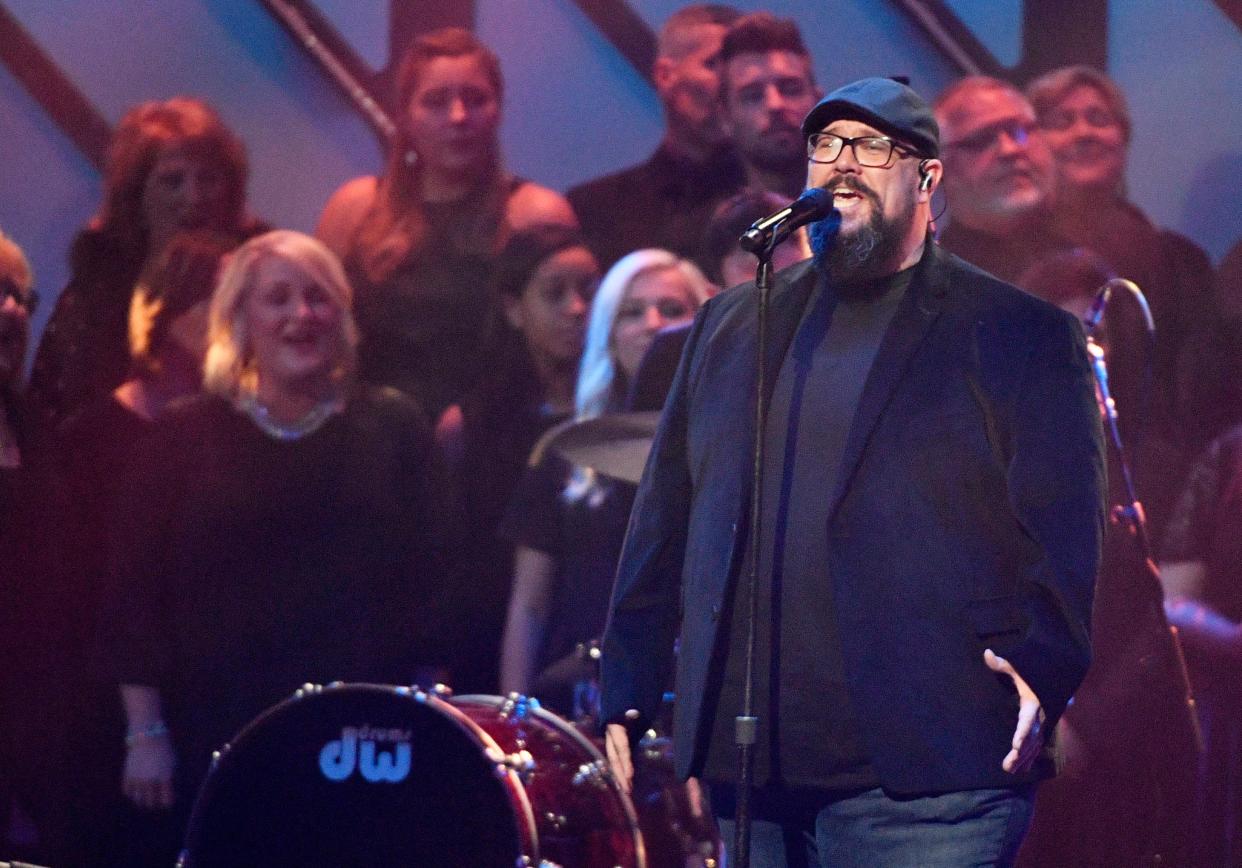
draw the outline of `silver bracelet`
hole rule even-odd
[[[125,743],[127,747],[132,747],[139,741],[161,737],[169,734],[169,729],[163,720],[158,720],[140,729],[129,729],[125,736]]]

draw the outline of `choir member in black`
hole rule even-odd
[[[581,222],[588,243],[606,269],[627,253],[643,248],[660,247],[695,260],[705,272],[710,266],[702,251],[702,229],[715,203],[744,183],[745,175],[722,124],[719,88],[722,40],[728,27],[740,16],[735,8],[719,4],[691,4],[673,13],[660,31],[652,78],[664,112],[667,127],[660,145],[646,162],[586,183],[569,190],[568,199]]]
[[[199,229],[176,235],[137,281],[130,316],[131,377],[110,393],[93,398],[57,429],[54,468],[41,477],[38,495],[48,517],[55,516],[56,558],[25,582],[21,611],[31,633],[22,646],[40,661],[40,676],[24,691],[26,716],[38,723],[30,728],[23,745],[43,792],[36,818],[49,862],[65,866],[158,865],[168,860],[156,841],[177,836],[167,821],[132,810],[117,788],[124,758],[124,717],[114,682],[94,651],[100,605],[106,596],[108,529],[120,519],[114,510],[132,452],[172,401],[199,392],[206,337],[207,306],[222,257],[235,246],[229,237]]]
[[[575,653],[576,646],[598,637],[603,628],[612,580],[634,492],[633,486],[617,482],[546,453],[532,456],[532,466],[518,485],[500,532],[514,542],[513,581],[500,663],[501,691],[531,693],[563,714],[575,713],[572,685],[545,669]],[[657,331],[667,326],[687,323],[712,289],[697,267],[667,251],[645,248],[623,258],[606,274],[593,301],[575,397],[575,418],[585,420],[625,409],[629,386]]]
[[[738,245],[738,238],[755,222],[783,208],[789,202],[779,194],[747,187],[717,206],[704,232],[704,246],[709,266],[705,275],[719,287],[728,288],[754,279],[757,259]],[[671,385],[690,329],[690,324],[664,329],[658,334],[644,357],[631,386],[628,410],[636,412],[661,410]],[[776,272],[812,256],[805,230],[800,228],[774,251],[772,268]]]
[[[454,671],[453,686],[458,693],[496,693],[497,663],[512,573],[513,545],[497,535],[497,528],[537,439],[544,431],[572,415],[574,386],[586,330],[586,316],[600,275],[595,257],[573,230],[554,225],[514,235],[495,261],[491,287],[503,306],[507,326],[493,355],[489,371],[477,388],[442,415],[436,433],[460,485],[472,538],[468,554],[469,600],[463,600],[463,609],[471,611],[471,636]]]
[[[1052,207],[1056,181],[1051,150],[1037,122],[1035,111],[1025,96],[1010,83],[988,76],[969,76],[945,87],[932,106],[941,131],[943,158],[946,168],[943,190],[948,204],[949,224],[938,236],[944,248],[1006,281],[1019,282],[1024,272],[1050,255],[1069,250],[1073,245],[1056,233],[1052,225]]]
[[[245,206],[248,165],[244,146],[210,106],[194,98],[176,97],[165,101],[141,103],[124,115],[113,138],[104,175],[104,199],[97,214],[75,240],[71,253],[72,273],[43,334],[33,366],[29,396],[40,423],[52,428],[94,397],[108,393],[125,379],[129,370],[127,319],[135,282],[175,234],[186,229],[205,228],[236,236],[240,240],[264,229],[247,215]]]
[[[814,78],[812,59],[794,22],[761,11],[737,19],[726,34],[721,47],[721,102],[725,125],[744,168],[746,186],[773,191],[791,200],[802,192],[805,180],[805,145],[800,132],[801,121],[821,95]]]
[[[20,468],[23,416],[20,383],[29,333],[29,317],[37,302],[33,287],[33,276],[27,260],[19,247],[0,231],[0,470],[8,471]],[[8,506],[8,485],[0,490],[3,497],[0,506]]]
[[[416,38],[401,63],[397,85],[397,132],[382,176],[353,178],[333,194],[322,215],[316,234],[341,257],[357,290],[357,315],[361,335],[360,372],[365,381],[399,388],[417,399],[432,420],[477,384],[489,362],[483,349],[498,313],[488,294],[488,272],[493,259],[512,232],[547,223],[577,225],[571,208],[560,194],[509,173],[503,165],[498,139],[504,90],[498,57],[466,30],[447,27]]]
[[[790,203],[779,194],[752,188],[745,189],[718,204],[704,230],[704,244],[709,264],[705,272],[706,276],[721,288],[728,288],[754,279],[757,261],[754,255],[739,247],[738,239],[754,222],[780,210]],[[800,228],[773,252],[772,266],[774,272],[811,257],[811,252],[805,231]]]
[[[1062,774],[1040,787],[1032,829],[1024,843],[1018,865],[1150,865],[1158,854],[1166,864],[1185,864],[1192,831],[1188,809],[1193,791],[1195,745],[1185,706],[1182,679],[1170,644],[1156,579],[1145,569],[1143,553],[1127,526],[1110,522],[1105,531],[1092,612],[1092,665],[1056,731],[1063,762]],[[1083,248],[1050,255],[1029,268],[1017,281],[1027,290],[1084,320],[1102,285],[1116,276],[1104,258]],[[1158,436],[1142,437],[1129,425],[1135,437],[1125,439],[1126,455],[1153,541],[1166,525],[1185,469],[1181,451]],[[1125,376],[1119,366],[1142,360],[1115,352],[1110,330],[1124,301],[1119,300],[1094,332],[1094,340],[1104,352],[1111,381]],[[1110,504],[1127,502],[1118,452],[1109,444],[1107,472]]]
[[[1212,442],[1193,465],[1161,550],[1161,568],[1169,620],[1180,628],[1196,693],[1206,751],[1199,756],[1197,788],[1193,802],[1193,849],[1188,865],[1242,865],[1242,703],[1238,687],[1242,673],[1242,427],[1236,427]]]
[[[25,504],[28,481],[29,433],[20,384],[29,332],[29,318],[36,301],[30,267],[20,248],[0,231],[0,566],[0,634],[4,635],[12,652],[0,668],[0,845],[6,854],[19,855],[9,829],[14,813],[14,797],[20,797],[29,810],[28,781],[21,779],[18,727],[24,711],[15,700],[24,686],[21,680],[27,659],[21,641],[19,608],[22,602],[20,575],[26,572],[37,523],[30,520]]]
[[[211,301],[203,396],[165,413],[136,456],[118,512],[112,558],[117,593],[104,630],[105,650],[119,682],[127,721],[123,791],[139,806],[183,812],[207,770],[210,754],[259,713],[306,682],[365,681],[412,683],[420,664],[436,664],[448,655],[433,643],[449,641],[457,632],[439,608],[453,500],[429,430],[419,409],[394,392],[365,388],[354,381],[356,335],[350,289],[338,260],[322,243],[299,233],[279,230],[253,239],[230,257]]]
[[[1196,377],[1196,372],[1188,369],[1188,348],[1214,330],[1221,314],[1214,292],[1214,275],[1208,256],[1187,238],[1157,226],[1126,197],[1125,171],[1132,126],[1124,95],[1109,77],[1092,67],[1074,66],[1052,71],[1032,82],[1027,91],[1054,157],[1057,179],[1053,226],[1057,234],[1104,257],[1118,275],[1136,282],[1148,298],[1157,329],[1150,421],[1153,426],[1171,429],[1169,439],[1189,441],[1193,453],[1221,430],[1205,429],[1200,423],[1204,418],[1179,379]],[[1139,317],[1133,314],[1125,324],[1116,316],[1111,327],[1116,354],[1142,355],[1145,337]],[[1134,396],[1143,385],[1118,377],[1114,384],[1119,406],[1134,414]],[[1174,162],[1183,143],[1172,137],[1161,144]],[[1199,400],[1210,404],[1217,396],[1204,394]]]

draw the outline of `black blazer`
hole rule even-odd
[[[878,778],[893,793],[916,793],[1011,785],[1050,773],[1047,756],[1028,775],[1010,776],[999,765],[1010,748],[1019,703],[1011,682],[982,663],[985,646],[1008,658],[1040,697],[1051,731],[1089,665],[1090,608],[1103,527],[1104,465],[1099,416],[1081,329],[1073,317],[986,274],[931,243],[885,335],[853,420],[830,513],[831,564],[846,680]],[[753,427],[757,304],[753,285],[742,285],[707,302],[694,323],[631,515],[603,644],[603,719],[616,721],[635,708],[643,722],[654,718],[671,673],[675,637],[681,637],[676,675],[675,752],[679,775],[695,774],[702,765],[713,697],[706,696],[728,638],[723,608],[739,575],[746,536]],[[768,384],[773,383],[818,275],[811,261],[779,273],[771,294]]]

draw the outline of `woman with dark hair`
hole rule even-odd
[[[495,532],[536,441],[548,428],[572,415],[574,386],[586,328],[586,315],[600,275],[595,258],[574,230],[554,225],[514,234],[493,263],[492,290],[502,306],[507,326],[479,387],[443,414],[436,432],[461,483],[472,540],[469,553],[470,597],[462,606],[471,610],[472,638],[454,674],[454,687],[457,691],[496,693],[500,633],[504,624],[514,547]]]
[[[112,547],[116,596],[105,622],[104,640],[126,715],[123,791],[139,807],[185,812],[208,768],[210,755],[255,716],[306,682],[361,681],[410,684],[418,678],[417,665],[442,662],[441,644],[460,634],[439,616],[451,522],[451,498],[432,437],[417,408],[391,391],[362,388],[355,383],[356,331],[350,307],[352,293],[338,260],[323,244],[301,233],[278,230],[250,240],[229,258],[211,301],[203,395],[165,413],[133,462]]]
[[[488,336],[498,314],[487,290],[490,264],[512,233],[543,224],[577,225],[571,208],[560,194],[510,174],[503,168],[498,139],[504,85],[496,55],[465,29],[447,28],[418,37],[403,59],[398,77],[399,128],[382,177],[362,177],[344,184],[327,203],[316,234],[343,259],[358,291],[361,375],[367,381],[397,387],[415,397],[433,419],[474,387],[483,371]]]
[[[39,423],[50,428],[65,420],[91,398],[108,393],[126,378],[130,362],[127,341],[127,319],[135,283],[179,231],[203,228],[243,239],[263,229],[245,213],[245,196],[248,168],[244,147],[209,105],[189,97],[176,97],[163,102],[147,102],[134,107],[123,118],[112,140],[104,175],[104,199],[97,214],[75,240],[71,253],[72,274],[45,329],[35,360],[28,394]]]
[[[500,530],[514,544],[513,583],[502,644],[500,679],[502,692],[531,692],[563,715],[575,712],[570,682],[548,671],[602,632],[612,581],[634,493],[634,486],[607,479],[586,468],[572,466],[554,454],[531,455],[531,466],[518,485]],[[575,417],[583,421],[625,409],[629,389],[642,359],[659,329],[689,322],[700,305],[708,299],[712,286],[693,263],[664,250],[643,249],[623,257],[606,274],[592,302],[586,342],[575,391]]]

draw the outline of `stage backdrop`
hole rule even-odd
[[[73,111],[50,111],[22,80],[30,74],[29,48],[36,48],[105,124],[114,124],[132,103],[184,93],[211,100],[249,145],[252,164],[251,199],[255,213],[276,225],[310,230],[328,194],[347,178],[380,168],[380,141],[355,107],[279,23],[264,0],[0,0],[4,64],[0,64],[0,227],[27,249],[45,300],[34,325],[40,329],[68,272],[65,254],[73,234],[90,216],[101,192],[98,170],[71,133]],[[799,21],[814,57],[820,84],[827,88],[864,75],[904,74],[929,98],[962,73],[961,68],[916,20],[908,7],[931,9],[1019,81],[1056,63],[1080,60],[1105,65],[1129,95],[1135,122],[1128,183],[1133,197],[1156,221],[1190,235],[1217,260],[1242,234],[1242,211],[1234,202],[1242,187],[1242,32],[1227,3],[1208,0],[947,0],[909,4],[895,0],[738,0],[742,10],[766,8]],[[364,69],[385,70],[393,44],[426,26],[457,21],[469,24],[500,54],[508,84],[503,140],[512,170],[560,189],[644,158],[657,143],[662,124],[654,92],[633,62],[644,40],[619,38],[617,34],[655,30],[680,3],[667,0],[296,0],[290,3],[340,38]]]

